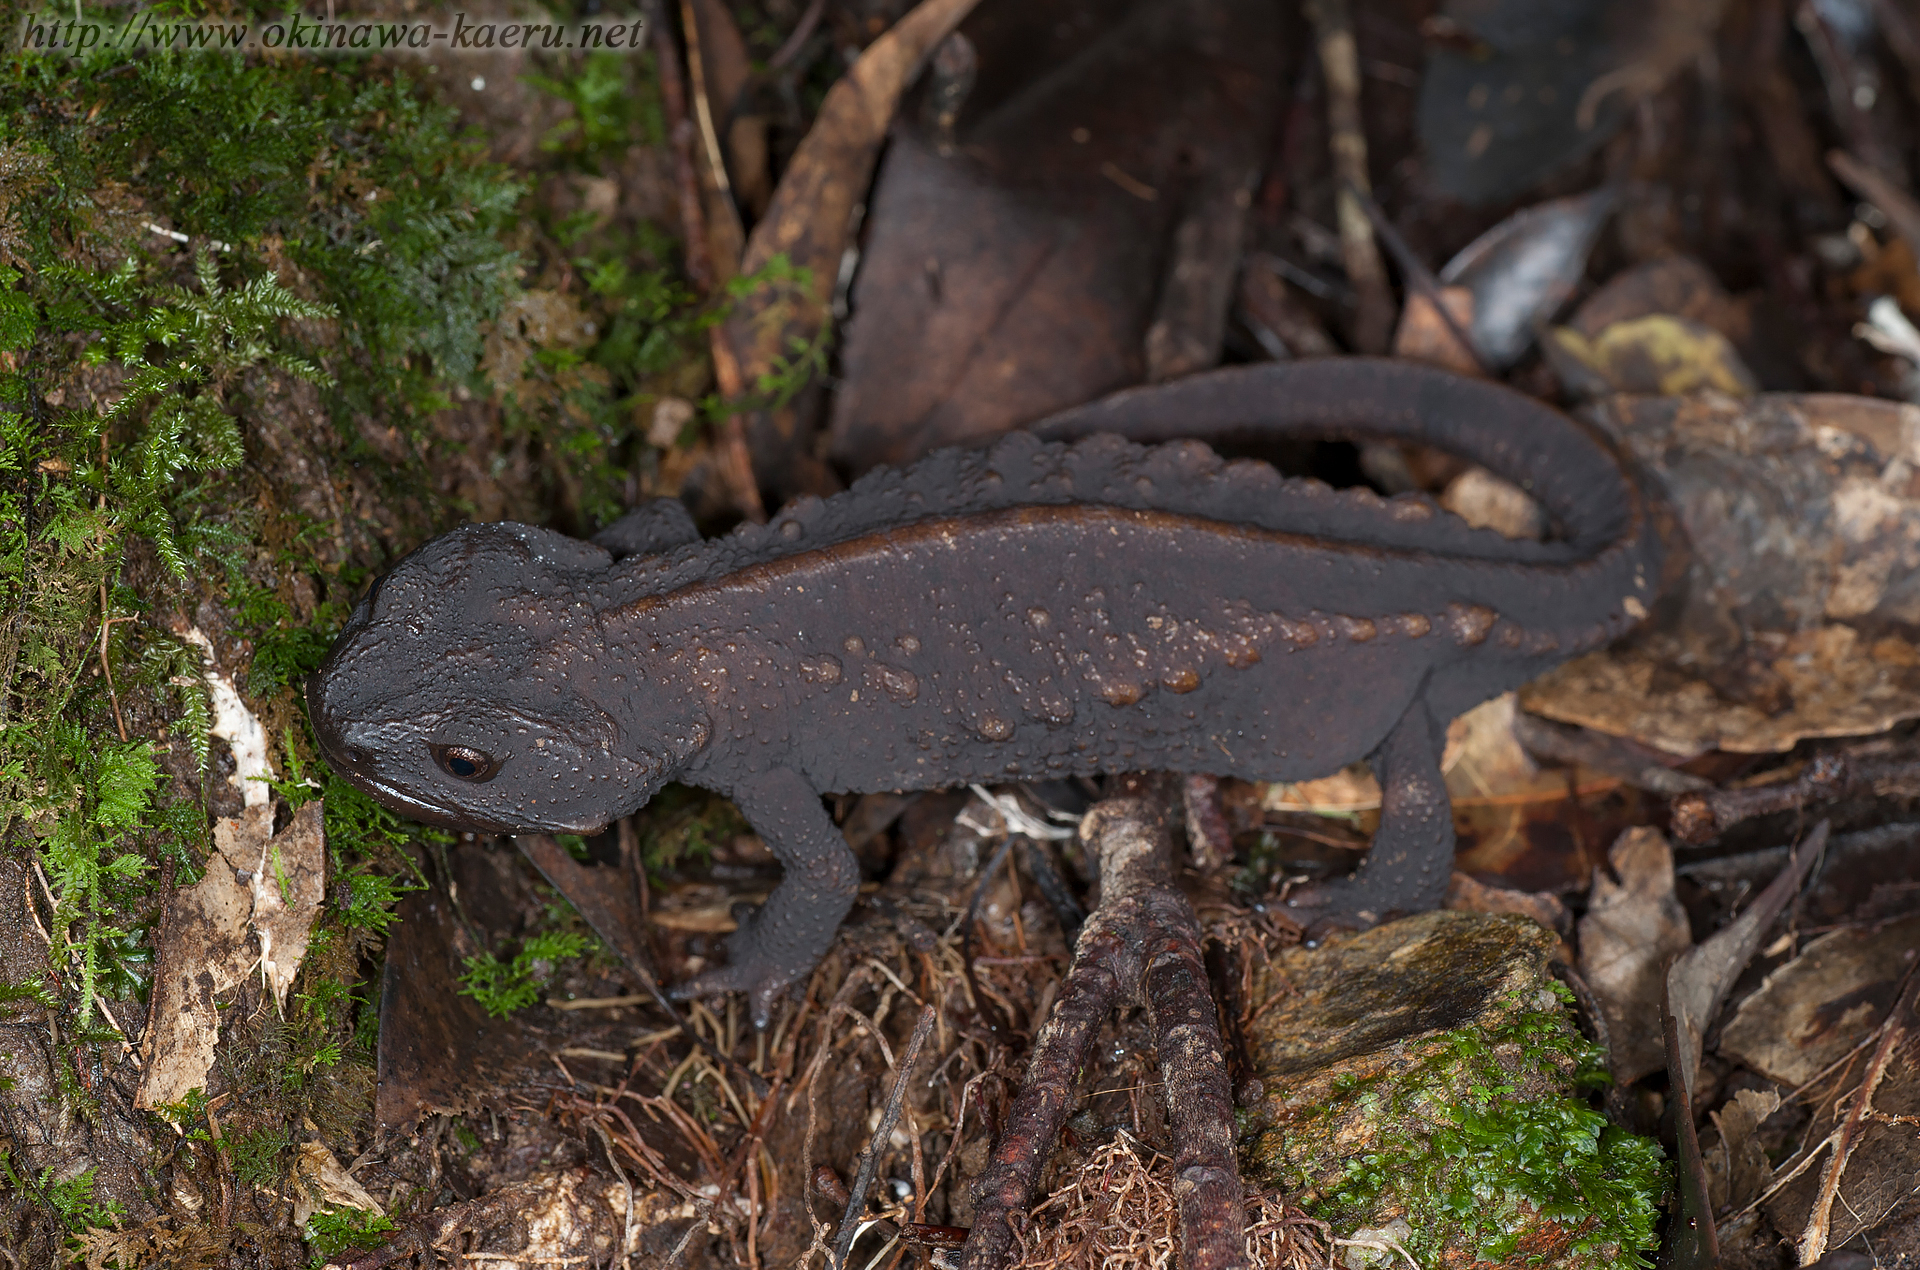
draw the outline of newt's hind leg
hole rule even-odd
[[[1436,909],[1443,901],[1452,870],[1454,841],[1450,801],[1439,767],[1445,730],[1435,724],[1424,701],[1418,696],[1369,760],[1383,792],[1381,819],[1369,852],[1351,877],[1316,884],[1293,892],[1288,904],[1316,930],[1371,927],[1392,915]]]

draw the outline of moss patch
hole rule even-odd
[[[1666,1189],[1666,1166],[1657,1144],[1608,1125],[1579,1093],[1604,1078],[1603,1055],[1571,1025],[1563,989],[1545,970],[1552,936],[1525,920],[1435,912],[1322,949],[1290,952],[1265,986],[1283,992],[1281,974],[1298,992],[1262,1018],[1256,1064],[1265,1083],[1265,1101],[1248,1129],[1252,1171],[1268,1185],[1286,1188],[1344,1237],[1389,1230],[1423,1265],[1599,1267],[1651,1264],[1640,1254],[1655,1247],[1656,1208]],[[1422,992],[1421,981],[1430,970],[1447,978],[1445,993]]]
[[[58,1106],[0,1087],[0,1241],[39,1265],[94,1238],[75,1226],[117,1222],[158,1248],[157,1210],[221,1215],[195,1242],[238,1265],[305,1265],[309,1251],[273,1189],[297,1143],[318,1134],[351,1159],[369,1130],[380,959],[396,901],[417,882],[410,855],[446,839],[374,805],[315,761],[299,690],[369,578],[397,555],[467,516],[515,516],[589,533],[655,479],[660,453],[644,439],[648,407],[662,392],[703,393],[702,308],[680,283],[671,235],[631,215],[608,223],[550,211],[406,69],[360,57],[255,60],[214,54],[56,57],[0,53],[0,789],[0,855],[38,868],[27,889],[54,943],[51,972],[0,962],[0,1016],[50,1037]],[[117,1028],[141,1017],[162,897],[204,868],[211,820],[239,809],[188,627],[196,628],[273,739],[276,798],[290,806],[325,795],[329,899],[284,1016],[244,986],[226,1024],[209,1097],[172,1109],[184,1133],[98,1097],[103,1075],[127,1089],[136,1081]],[[645,59],[619,65],[554,62],[541,71],[580,120],[540,161],[550,176],[590,174],[658,129]],[[62,1160],[50,1174],[22,1120],[43,1116],[111,1126],[98,1172]],[[578,315],[574,326],[522,320],[540,305]],[[511,375],[489,356],[499,347],[524,354]]]

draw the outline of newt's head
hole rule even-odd
[[[593,833],[645,802],[667,775],[667,748],[628,737],[606,706],[607,677],[594,602],[611,559],[603,549],[549,531],[516,524],[469,525],[428,543],[398,564],[361,601],[307,687],[309,709],[322,755],[334,772],[378,801],[421,821],[468,831]]]

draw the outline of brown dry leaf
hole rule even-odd
[[[1441,304],[1461,331],[1471,334],[1474,320],[1474,296],[1466,287],[1450,286],[1439,289],[1439,306],[1424,292],[1412,291],[1408,294],[1392,344],[1392,356],[1434,364],[1461,374],[1481,377],[1484,372],[1473,350],[1462,343],[1440,313]]]
[[[506,924],[474,915],[481,898],[497,915],[530,900],[517,852],[467,845],[442,856],[451,876],[440,876],[438,864],[427,873],[428,887],[410,892],[401,900],[388,942],[381,989],[382,1021],[378,1039],[375,1120],[380,1126],[410,1128],[423,1113],[470,1114],[531,1063],[545,1063],[546,1023],[540,1010],[524,1011],[503,1019],[491,1016],[475,997],[463,993],[466,959],[488,951],[480,941]]]
[[[1529,712],[1636,740],[1673,754],[1692,755],[1714,748],[1749,753],[1780,752],[1809,737],[1873,735],[1920,712],[1920,654],[1901,632],[1920,623],[1920,491],[1914,476],[1920,456],[1920,407],[1836,394],[1766,394],[1742,400],[1707,394],[1685,398],[1613,398],[1599,404],[1598,417],[1662,485],[1691,557],[1675,551],[1670,563],[1688,569],[1685,586],[1673,586],[1663,619],[1614,649],[1576,659],[1522,689],[1520,702]]]
[[[1666,1012],[1673,1025],[1673,1042],[1668,1057],[1669,1074],[1685,1089],[1691,1104],[1699,1071],[1703,1040],[1725,1001],[1727,993],[1752,958],[1764,933],[1797,893],[1813,861],[1823,856],[1831,827],[1824,819],[1792,853],[1786,866],[1737,918],[1705,941],[1675,959],[1666,976]]]
[[[1856,296],[1867,297],[1890,295],[1907,311],[1920,311],[1920,264],[1916,263],[1914,248],[1903,238],[1897,237],[1881,247],[1871,237],[1862,235],[1862,261],[1847,278],[1848,287]]]
[[[1871,1232],[1890,1216],[1909,1211],[1920,1171],[1920,1135],[1913,1126],[1920,1117],[1920,1074],[1910,1045],[1893,1055],[1882,1079],[1873,1092],[1870,1114],[1856,1134],[1830,1208],[1826,1248],[1838,1250],[1864,1231]],[[1797,1239],[1806,1230],[1829,1158],[1823,1151],[1813,1166],[1788,1183],[1763,1207],[1774,1228]],[[1837,1093],[1822,1100],[1802,1136],[1803,1143],[1819,1144],[1836,1131],[1858,1098],[1858,1067]],[[1887,1255],[1877,1234],[1870,1236],[1881,1266],[1899,1266],[1902,1262]],[[1859,1040],[1867,1035],[1869,1025],[1862,1027]]]
[[[1760,988],[1742,1002],[1721,1036],[1719,1051],[1787,1087],[1799,1087],[1854,1047],[1885,1017],[1914,961],[1920,941],[1920,917],[1909,917],[1873,930],[1841,929],[1816,938],[1795,958],[1769,974]]]
[[[1773,1169],[1765,1150],[1757,1137],[1758,1126],[1779,1108],[1782,1100],[1777,1090],[1740,1089],[1720,1110],[1709,1113],[1721,1140],[1706,1152],[1711,1206],[1716,1213],[1743,1206],[1761,1194]]]
[[[1675,395],[1710,389],[1739,396],[1757,391],[1757,381],[1731,342],[1722,333],[1689,319],[1662,313],[1612,323],[1590,339],[1572,327],[1554,327],[1543,345],[1547,358],[1571,394],[1587,398],[1611,392]]]
[[[300,807],[286,829],[272,838],[252,871],[251,887],[253,900],[251,925],[259,943],[261,970],[274,994],[276,1006],[284,1010],[287,995],[308,948],[312,926],[325,896],[324,803],[317,799]]]
[[[382,1215],[386,1212],[376,1199],[346,1170],[328,1147],[317,1141],[309,1141],[299,1145],[293,1171],[295,1194],[295,1224],[303,1228],[314,1212],[345,1207]]]
[[[1451,910],[1487,913],[1509,913],[1529,917],[1548,929],[1565,934],[1570,924],[1569,912],[1564,904],[1556,895],[1522,891],[1486,885],[1467,874],[1455,871],[1451,878],[1443,907]]]
[[[219,1022],[216,1002],[259,963],[281,1004],[297,971],[324,891],[323,802],[317,799],[303,806],[280,836],[272,835],[273,808],[262,801],[245,809],[240,817],[220,819],[214,826],[214,851],[203,879],[173,896],[156,960],[153,988],[153,1026],[142,1047],[147,1062],[134,1105],[147,1109],[182,1100],[194,1089],[205,1087],[218,1038]],[[279,890],[282,875],[287,879],[291,902]]]
[[[1217,358],[1250,194],[1266,157],[1290,55],[1281,8],[1255,0],[1148,0],[1095,24],[1082,3],[1045,1],[980,9],[960,32],[978,52],[978,83],[959,115],[951,143],[906,115],[896,127],[873,196],[841,359],[845,379],[833,402],[832,453],[855,470],[907,459],[939,445],[972,443],[1131,385],[1209,364]]]
[[[1672,848],[1656,828],[1642,827],[1624,832],[1608,853],[1613,876],[1604,871],[1595,871],[1588,913],[1579,922],[1580,972],[1599,1000],[1608,1025],[1610,1047],[1609,1066],[1616,1082],[1624,1086],[1665,1066],[1665,1048],[1660,1021],[1668,964],[1692,945],[1688,919],[1675,894]]]
[[[1468,874],[1457,870],[1452,874],[1442,907],[1449,910],[1496,914],[1506,913],[1528,917],[1561,937],[1556,957],[1572,965],[1576,957],[1565,938],[1571,929],[1570,913],[1558,896],[1548,893],[1523,891],[1484,884]]]
[[[738,300],[715,352],[733,362],[716,368],[722,391],[732,395],[757,392],[760,381],[814,341],[832,323],[830,304],[854,227],[853,211],[866,195],[872,170],[900,97],[934,47],[971,11],[978,0],[924,0],[865,50],[847,73],[834,83],[775,190],[765,214],[748,239],[741,265],[742,275],[758,274],[778,256],[807,273],[806,285],[779,279],[757,287]],[[812,455],[790,409],[756,420],[748,430],[756,476],[777,488]]]
[[[172,897],[157,954],[152,990],[153,1025],[143,1043],[146,1065],[134,1105],[147,1109],[183,1100],[193,1089],[204,1088],[218,1038],[219,1020],[215,999],[238,984],[254,962],[247,923],[253,909],[250,886],[237,880],[236,873],[258,859],[260,842],[270,840],[271,806],[248,808],[242,817],[219,820],[214,829],[215,850],[202,880]]]
[[[698,43],[702,65],[702,88],[716,134],[725,144],[727,170],[735,199],[755,218],[764,213],[771,195],[766,117],[757,114],[733,113],[743,102],[743,92],[752,80],[752,64],[743,38],[723,0],[692,0],[690,7],[698,28]]]

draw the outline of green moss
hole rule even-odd
[[[1655,1247],[1656,1208],[1667,1188],[1667,1166],[1657,1144],[1609,1125],[1601,1114],[1567,1091],[1605,1079],[1601,1053],[1574,1030],[1561,1008],[1524,1008],[1517,1004],[1507,1020],[1489,1032],[1470,1028],[1442,1035],[1423,1062],[1392,1077],[1338,1079],[1318,1118],[1337,1121],[1357,1109],[1381,1129],[1364,1153],[1348,1161],[1333,1182],[1321,1181],[1310,1205],[1315,1214],[1347,1230],[1404,1215],[1413,1229],[1408,1248],[1427,1265],[1445,1248],[1465,1248],[1496,1264],[1525,1264],[1556,1256],[1578,1265],[1651,1265],[1641,1254]],[[1264,1162],[1303,1185],[1303,1159],[1282,1144]],[[1536,1247],[1545,1222],[1568,1234],[1553,1250]]]
[[[54,1181],[50,1170],[44,1171],[39,1180],[41,1188],[48,1196],[55,1212],[70,1232],[77,1235],[91,1228],[104,1228],[114,1226],[123,1214],[119,1206],[110,1201],[97,1198],[95,1192],[97,1170],[92,1168],[64,1181]]]
[[[684,860],[709,861],[716,847],[736,835],[748,832],[750,827],[732,803],[710,792],[677,784],[668,784],[652,798],[640,839],[641,856],[649,876],[659,877]]]
[[[248,464],[264,385],[301,388],[339,431],[312,444],[364,457],[360,422],[377,417],[416,441],[427,436],[433,413],[477,378],[486,328],[517,286],[518,256],[502,237],[524,189],[456,132],[454,112],[416,91],[402,72],[354,59],[257,61],[203,54],[57,59],[0,53],[0,838],[9,854],[37,856],[50,893],[54,959],[46,982],[0,993],[0,1013],[40,1005],[57,1013],[64,1115],[92,1106],[75,1073],[96,1069],[92,1048],[118,1036],[94,1023],[97,1002],[144,994],[161,877],[186,886],[200,877],[209,848],[210,707],[199,649],[167,630],[160,614],[224,608],[225,635],[254,649],[240,685],[250,705],[285,741],[278,792],[293,804],[325,791],[332,886],[289,1019],[233,1016],[219,1060],[231,1101],[226,1146],[248,1178],[278,1173],[290,1132],[309,1117],[327,1132],[351,1132],[369,1109],[376,1013],[362,980],[415,870],[405,851],[435,837],[369,802],[314,763],[294,682],[313,668],[378,558],[334,552],[339,531],[278,504]],[[365,464],[399,490],[419,533],[446,519],[422,462]],[[30,1189],[63,1222],[105,1219],[85,1175]],[[151,225],[188,235],[185,249]]]
[[[553,977],[558,963],[579,957],[588,951],[592,943],[586,935],[576,931],[550,931],[528,937],[509,962],[501,962],[491,950],[465,959],[466,972],[461,979],[460,994],[475,998],[492,1016],[503,1017],[537,1003],[545,983]]]
[[[237,1180],[248,1185],[264,1188],[277,1187],[286,1171],[282,1158],[293,1144],[293,1135],[286,1129],[278,1126],[251,1130],[242,1134],[229,1136],[225,1142],[231,1167]]]
[[[304,1234],[314,1254],[313,1266],[320,1267],[350,1250],[368,1251],[386,1243],[385,1236],[395,1229],[391,1219],[378,1214],[351,1209],[317,1212],[309,1219]]]

